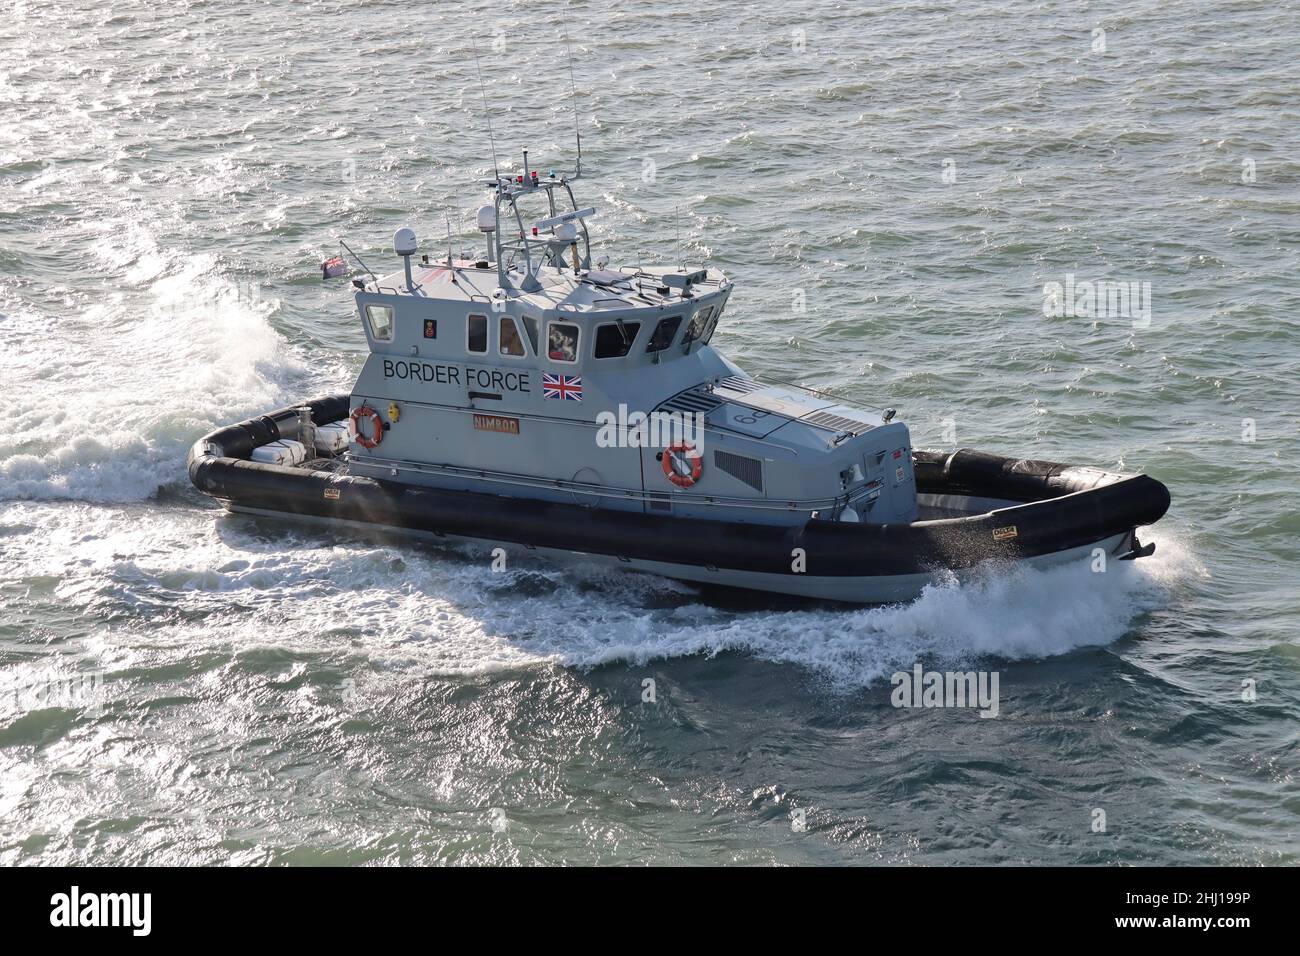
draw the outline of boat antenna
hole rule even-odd
[[[452,246],[453,244],[449,218],[449,214],[446,210],[444,213],[446,225],[448,246],[448,252],[447,265],[449,269],[452,268],[453,258]]]
[[[677,249],[680,262],[681,271],[685,272],[685,253],[681,238],[681,224],[680,203],[674,206],[675,213],[676,225]]]
[[[581,140],[576,86],[570,42],[566,26],[563,33],[571,81],[571,90],[573,105],[577,153],[575,179],[581,177]]]
[[[498,187],[500,183],[500,179],[489,108],[486,96],[485,87],[475,37],[471,33],[471,43],[476,66],[485,113],[494,168],[494,180]]]
[[[373,271],[365,264],[364,260],[352,250],[344,240],[340,239],[340,245],[354,258],[364,271],[370,275],[372,280],[377,281],[377,277]]]

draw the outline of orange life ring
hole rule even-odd
[[[660,456],[664,473],[670,482],[682,488],[690,487],[700,480],[703,468],[703,457],[691,443],[683,441],[670,444]],[[675,467],[675,462],[689,462],[689,469]]]
[[[350,419],[357,443],[367,449],[373,449],[381,443],[384,430],[384,424],[378,412],[367,405],[360,405],[351,414]],[[373,425],[374,434],[373,438],[368,437],[359,425],[362,418],[369,418]]]

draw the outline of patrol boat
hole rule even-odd
[[[393,238],[400,270],[353,278],[357,314],[371,351],[351,393],[323,397],[216,430],[195,443],[187,459],[193,484],[234,512],[304,518],[554,554],[576,554],[681,580],[853,603],[880,603],[912,599],[929,583],[989,561],[1044,565],[1075,560],[1132,559],[1152,553],[1135,531],[1161,518],[1171,501],[1165,486],[1153,478],[964,449],[948,452],[913,450],[907,426],[889,409],[862,409],[812,389],[759,381],[725,357],[711,344],[734,287],[716,268],[593,267],[588,208],[578,208],[572,177],[531,171],[525,152],[522,174],[487,181],[494,200],[476,215],[486,246],[482,258],[419,256],[414,232],[401,228]]]

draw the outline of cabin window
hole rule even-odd
[[[624,321],[599,325],[596,330],[594,357],[598,359],[627,356],[639,332],[640,323]]]
[[[391,341],[393,336],[393,307],[382,305],[368,304],[365,308],[366,317],[372,337],[376,340]]]
[[[484,315],[469,315],[467,326],[467,350],[471,353],[486,353],[487,349],[488,329],[488,318]]]
[[[683,339],[683,346],[688,350],[690,344],[701,337],[713,312],[713,307],[709,306],[696,312],[689,324]]]
[[[535,317],[523,315],[524,326],[530,342],[532,346],[532,350],[534,355],[540,354],[539,345],[539,320]]]
[[[718,325],[723,306],[719,304],[715,309],[710,320],[704,330],[702,341],[706,344],[710,341]]]
[[[656,326],[646,350],[648,354],[661,351],[670,346],[682,321],[682,315],[668,317],[661,320]]]
[[[575,363],[578,357],[579,327],[568,323],[550,322],[548,326],[547,351],[548,357],[553,361],[569,363]]]
[[[525,356],[525,349],[517,325],[512,316],[501,316],[499,323],[499,354],[506,356]]]

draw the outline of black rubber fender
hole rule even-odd
[[[1004,457],[965,448],[953,453],[915,452],[915,469],[920,493],[966,495],[1014,501],[1014,505],[983,514],[910,523],[876,524],[811,518],[795,526],[689,518],[505,496],[493,493],[444,490],[401,482],[246,461],[254,447],[292,435],[297,427],[297,406],[212,432],[193,445],[187,458],[190,477],[200,491],[247,508],[650,561],[792,575],[793,549],[802,547],[808,559],[803,573],[821,576],[883,576],[968,567],[990,558],[1022,559],[1087,545],[1156,521],[1166,513],[1171,499],[1165,485],[1147,475],[1122,475],[1087,467]],[[337,395],[307,403],[317,425],[343,420],[348,416],[350,396]]]

